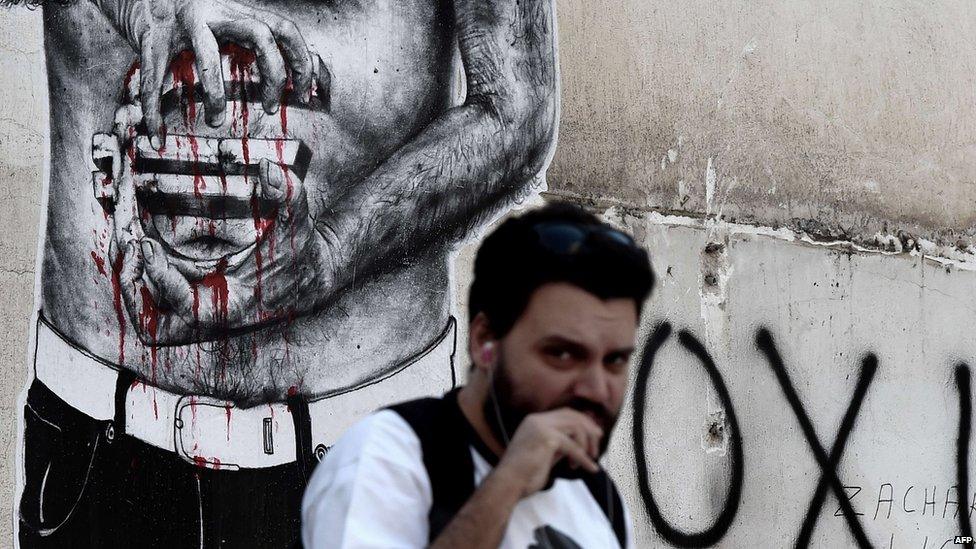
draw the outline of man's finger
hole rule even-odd
[[[210,28],[205,25],[198,25],[192,30],[191,41],[195,56],[195,61],[198,77],[203,88],[206,123],[212,127],[218,127],[224,122],[226,109],[224,82],[221,66],[221,61],[218,44]]]
[[[286,199],[288,178],[284,168],[275,163],[271,162],[267,159],[261,159],[259,163],[259,173],[262,197],[267,200],[271,201],[280,205],[284,204]]]
[[[146,124],[150,137],[150,141],[153,147],[158,150],[164,145],[165,130],[160,109],[160,99],[164,77],[170,62],[170,56],[169,45],[147,33],[144,39],[141,54],[140,85],[140,97],[142,105],[143,119]]]
[[[274,17],[268,23],[277,41],[281,51],[291,70],[292,87],[295,97],[302,98],[307,94],[311,85],[312,73],[312,59],[307,45],[297,26],[290,20]]]
[[[286,82],[286,76],[284,62],[271,29],[263,22],[247,19],[241,19],[211,25],[211,28],[219,38],[242,44],[254,51],[260,75],[262,104],[266,112],[270,114],[277,112],[279,106],[281,93]]]
[[[595,444],[595,440],[587,430],[581,427],[573,429],[567,434],[585,450],[589,456],[595,458],[597,453],[597,445]]]
[[[122,254],[121,261],[121,268],[119,272],[119,278],[118,282],[121,296],[125,304],[126,309],[132,318],[132,311],[138,311],[138,290],[141,285],[140,280],[143,273],[143,259],[135,241],[128,241],[117,252]]]
[[[306,191],[302,181],[294,172],[274,162],[262,159],[259,165],[259,169],[262,197],[280,205],[279,211],[279,217],[283,222],[292,219],[300,219],[309,215]]]
[[[599,467],[583,447],[567,435],[563,434],[560,443],[559,449],[566,457],[570,462],[583,467],[589,471],[594,473],[599,471]]]
[[[598,456],[601,441],[604,435],[604,430],[589,416],[576,410],[569,408],[564,408],[557,413],[556,418],[558,427],[565,432],[573,431],[577,432],[591,456],[596,457]]]

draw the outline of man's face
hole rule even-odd
[[[491,397],[485,401],[485,413],[489,423],[503,442],[506,436],[511,437],[521,420],[528,414],[569,407],[589,415],[605,432],[600,454],[606,447],[625,395],[629,360],[633,351],[638,319],[633,300],[625,298],[603,300],[573,285],[566,283],[551,283],[539,287],[533,294],[526,309],[506,336],[499,341],[499,356],[495,367],[494,390],[499,407],[496,412]],[[505,432],[498,433],[497,413],[500,413]]]

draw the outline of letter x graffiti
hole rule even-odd
[[[802,404],[769,331],[764,328],[757,333],[757,346],[766,356],[774,372],[786,398],[798,421],[804,436],[813,453],[822,472],[796,542],[796,547],[808,547],[813,530],[825,500],[828,486],[832,490],[839,503],[846,521],[860,548],[872,547],[869,542],[837,474],[837,468],[860,409],[861,404],[877,370],[877,356],[869,353],[862,359],[862,368],[853,395],[839,429],[829,455],[825,451],[817,436],[812,423]]]
[[[744,467],[740,431],[735,411],[727,388],[718,369],[702,344],[689,332],[682,330],[679,334],[679,341],[685,349],[698,358],[716,389],[730,420],[731,481],[723,509],[712,525],[704,531],[692,533],[681,531],[670,524],[662,515],[651,490],[644,448],[644,416],[648,378],[657,352],[671,334],[671,325],[665,322],[657,326],[646,344],[637,375],[634,392],[634,425],[633,438],[637,469],[638,485],[645,508],[656,530],[665,540],[678,547],[706,547],[716,544],[724,535],[732,524],[740,503]],[[812,532],[824,504],[829,487],[837,498],[846,521],[860,548],[871,547],[837,474],[837,469],[864,398],[877,370],[877,357],[870,353],[863,358],[861,372],[852,397],[829,454],[824,449],[793,385],[771,335],[765,328],[757,333],[757,345],[766,356],[793,411],[822,472],[796,542],[797,547],[808,547]]]
[[[722,511],[710,527],[700,532],[688,533],[675,528],[662,515],[651,490],[644,446],[644,416],[648,380],[656,354],[671,334],[671,325],[665,321],[655,328],[645,346],[635,381],[633,437],[637,469],[638,485],[643,503],[656,530],[668,542],[679,547],[708,547],[720,541],[732,524],[740,504],[744,469],[740,428],[730,395],[721,374],[705,348],[689,331],[681,330],[678,342],[701,362],[718,394],[729,418],[731,462],[731,481]],[[833,491],[847,524],[860,548],[871,547],[837,473],[837,469],[866,394],[878,367],[877,357],[869,352],[862,360],[862,367],[851,399],[828,455],[823,448],[807,413],[786,370],[783,360],[769,331],[764,328],[758,331],[756,339],[757,347],[765,355],[794,414],[821,470],[821,474],[796,541],[796,547],[808,547],[814,527],[824,504],[828,488]],[[960,493],[969,493],[969,456],[973,410],[970,366],[961,362],[956,368],[955,380],[959,398],[959,429],[957,443],[957,486]],[[971,539],[973,535],[968,513],[962,512],[958,514],[961,537]],[[973,549],[973,542],[965,542],[966,549]]]

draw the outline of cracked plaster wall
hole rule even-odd
[[[943,2],[937,10],[917,2],[840,3],[706,2],[605,4],[558,0],[563,94],[559,147],[549,173],[549,188],[555,195],[575,197],[602,210],[616,203],[608,217],[634,231],[652,250],[661,285],[642,327],[642,337],[661,319],[692,330],[705,342],[729,383],[743,423],[747,460],[743,507],[725,541],[728,546],[785,545],[801,519],[819,471],[750,339],[758,325],[769,326],[785,343],[784,352],[826,446],[851,393],[854,359],[870,349],[880,354],[882,368],[842,475],[867,490],[859,501],[870,514],[879,485],[937,485],[943,491],[952,483],[953,393],[950,370],[955,360],[976,360],[976,350],[963,331],[976,320],[972,269],[947,267],[918,253],[873,254],[844,244],[825,248],[788,231],[774,236],[736,235],[713,217],[805,230],[816,238],[837,237],[870,244],[878,231],[903,232],[964,247],[974,228],[976,109],[976,6],[960,1]],[[0,439],[4,452],[0,495],[12,499],[17,398],[26,377],[28,319],[31,313],[47,107],[38,12],[0,9],[0,74],[4,74],[0,129]],[[674,482],[654,481],[666,516],[687,530],[704,527],[721,507],[728,478],[726,444],[714,428],[724,413],[693,363],[674,346],[666,348],[650,392],[661,396],[648,409],[649,453]],[[666,546],[651,526],[636,485],[628,410],[608,458],[632,511],[641,545]],[[873,540],[921,544],[920,532],[949,536],[955,529],[950,519],[896,516],[894,520],[874,521],[867,527]],[[829,498],[817,533],[825,547],[851,541]],[[458,257],[455,295],[463,297],[473,246],[467,246]],[[12,505],[0,506],[0,539],[9,539]],[[690,215],[688,223],[647,213],[653,210]],[[662,416],[665,402],[682,403]],[[722,242],[722,256],[706,249]]]
[[[790,225],[821,233],[855,239],[885,229],[968,243],[976,224],[976,4],[957,0],[932,4],[912,1],[828,2],[727,1],[629,2],[614,10],[599,2],[561,0],[559,16],[563,90],[559,147],[549,173],[550,189],[572,194],[609,199],[632,205],[698,213],[706,211],[765,225]]]

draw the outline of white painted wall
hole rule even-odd
[[[936,233],[941,211],[948,231],[964,232],[971,225],[973,173],[966,153],[972,115],[970,4],[953,2],[936,9],[907,2],[869,4],[856,12],[838,2],[810,11],[791,1],[779,8],[742,2],[689,4],[682,10],[628,2],[608,14],[601,4],[560,1],[564,115],[552,187],[583,196],[599,196],[640,208],[671,208],[680,203],[679,179],[693,195],[687,207],[698,214],[724,211],[782,221],[795,214],[832,223],[853,218],[890,220]],[[765,325],[776,338],[788,369],[822,444],[829,448],[851,396],[863,353],[876,352],[880,361],[838,471],[843,484],[861,489],[852,502],[870,539],[877,547],[939,547],[959,529],[945,494],[955,483],[958,406],[952,368],[962,359],[976,365],[976,272],[905,253],[889,255],[817,245],[752,229],[611,211],[608,217],[633,230],[652,252],[660,284],[647,308],[642,337],[661,319],[690,330],[707,346],[728,386],[741,428],[745,468],[741,505],[722,547],[782,547],[792,544],[821,473],[769,366],[754,345],[756,329]],[[26,376],[26,337],[33,298],[34,258],[47,108],[38,12],[0,9],[0,74],[4,74],[0,132],[0,439],[5,450],[0,477],[0,499],[12,500],[17,396]],[[706,528],[722,506],[728,481],[728,454],[703,447],[703,438],[719,404],[702,369],[671,337],[659,354],[648,383],[645,446],[651,485],[665,517],[681,529]],[[641,547],[669,546],[651,526],[638,492],[629,402],[607,463],[626,495]],[[851,546],[852,540],[832,494],[821,510],[813,540],[817,547]],[[461,253],[454,295],[464,300],[472,248]],[[736,66],[735,79],[727,87],[725,110],[708,114],[725,76]],[[0,506],[0,539],[10,539],[11,505]],[[884,504],[875,518],[879,491],[889,484],[894,501],[889,517]],[[703,250],[710,241],[727,245],[719,260],[703,260]],[[715,201],[707,200],[707,160],[714,157]],[[955,498],[968,515],[976,486]],[[799,162],[805,153],[842,164]],[[692,148],[676,147],[678,134],[691,140]],[[948,135],[950,149],[937,149],[939,135]],[[839,44],[832,51],[815,50],[823,41]],[[718,287],[705,286],[708,273],[717,275]],[[869,125],[871,108],[883,116]]]
[[[953,372],[960,360],[976,366],[976,341],[972,336],[976,315],[976,272],[916,255],[851,252],[844,246],[827,246],[794,240],[786,230],[766,235],[752,227],[699,222],[657,215],[615,216],[644,239],[661,282],[647,307],[642,336],[661,320],[694,333],[707,348],[727,384],[741,429],[745,471],[740,509],[721,547],[787,547],[799,531],[821,471],[767,360],[755,347],[756,330],[764,326],[772,332],[788,372],[820,440],[828,453],[851,398],[864,353],[876,353],[880,363],[850,436],[838,473],[844,485],[861,488],[852,500],[868,538],[877,547],[937,547],[959,532],[953,500],[966,515],[976,511],[976,483],[957,495],[955,489],[959,407]],[[651,487],[666,519],[684,531],[706,530],[723,507],[729,479],[729,453],[706,435],[715,411],[723,410],[701,364],[680,346],[675,333],[659,352],[647,384],[644,442]],[[668,546],[652,528],[637,489],[630,404],[614,439],[609,467],[625,490],[642,547]],[[832,495],[820,513],[812,544],[823,548],[854,545]],[[711,255],[703,250],[711,242],[725,243],[725,252]],[[717,274],[717,292],[705,281],[708,274]],[[880,490],[895,503],[877,506]]]

